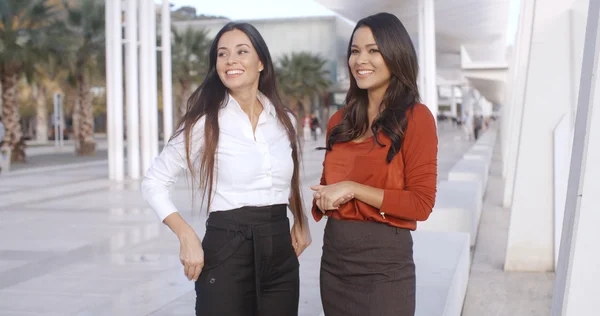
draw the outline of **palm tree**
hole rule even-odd
[[[22,144],[22,133],[19,114],[19,104],[17,91],[19,78],[26,72],[31,72],[33,63],[44,53],[44,47],[47,43],[45,34],[53,27],[57,11],[44,0],[1,0],[0,5],[0,80],[2,88],[2,118],[7,132],[4,139],[5,146],[10,146],[12,150],[12,162],[25,162],[25,153]]]
[[[76,85],[77,91],[77,99],[73,114],[73,121],[75,148],[77,155],[95,155],[96,143],[94,136],[94,123],[93,108],[90,90],[90,84],[93,76],[99,76],[103,75],[101,64],[104,62],[105,30],[105,9],[103,1],[91,0],[81,0],[76,6],[72,6],[65,0],[64,5],[67,10],[67,16],[64,22],[65,32],[71,42],[69,56],[71,67],[71,75]]]
[[[328,61],[318,55],[306,52],[301,52],[297,53],[293,53],[284,55],[278,61],[277,73],[278,83],[282,93],[289,103],[290,108],[300,117],[299,113],[300,107],[298,106],[302,103],[304,115],[310,113],[310,99],[316,95],[321,95],[327,91],[332,83],[328,78],[330,72],[324,68]]]
[[[198,85],[206,75],[208,70],[208,58],[211,41],[208,37],[208,31],[204,29],[198,30],[192,28],[188,28],[182,32],[173,29],[172,58],[172,70],[174,79],[177,81],[179,93],[179,109],[178,117],[182,118],[187,109],[187,102],[194,88],[194,84]]]

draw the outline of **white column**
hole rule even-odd
[[[138,30],[137,19],[137,0],[127,0],[126,23],[126,37],[127,41],[126,54],[126,85],[127,135],[127,140],[128,174],[130,178],[135,180],[140,178],[140,161],[139,108],[139,102],[138,95],[139,91],[138,80],[138,38],[137,34]]]
[[[469,113],[469,117],[473,117],[473,105],[474,101],[473,94],[473,89],[469,86],[466,85],[462,87],[462,109],[461,118],[465,113]]]
[[[510,207],[512,203],[515,177],[517,156],[525,98],[526,86],[528,75],[531,47],[536,0],[530,1],[523,1],[521,5],[521,17],[519,27],[517,42],[517,55],[513,67],[515,72],[514,79],[510,92],[510,103],[507,117],[502,119],[507,121],[504,125],[506,130],[505,137],[502,141],[506,151],[503,167],[503,174],[505,177],[505,185],[503,201],[504,207]]]
[[[571,6],[562,0],[536,0],[534,11],[534,24],[525,84],[525,95],[519,134],[516,142],[516,158],[511,213],[505,264],[505,270],[514,271],[554,271],[554,265],[554,184],[554,146],[553,135],[557,122],[570,113],[573,101],[571,87],[572,74],[575,67],[582,67],[573,63],[573,46],[583,47],[583,40],[577,40],[572,33],[572,25],[581,21],[571,19]]]
[[[437,122],[438,103],[437,96],[438,98],[436,79],[437,74],[436,63],[435,14],[434,0],[419,0],[419,32],[424,35],[419,35],[420,56],[425,60],[422,62],[423,68],[425,92],[424,95],[424,102],[428,107],[436,119]]]
[[[163,138],[165,145],[173,133],[173,108],[172,85],[171,33],[171,28],[170,5],[169,0],[163,0],[161,22],[162,53],[161,57],[162,67],[162,80],[163,120]]]
[[[105,0],[105,30],[106,34],[105,38],[106,54],[106,92],[107,114],[107,132],[108,154],[109,179],[114,180],[116,176],[115,167],[115,152],[114,148],[115,144],[114,111],[114,82],[112,73],[113,71],[112,67],[114,58],[113,57],[113,51],[112,47],[116,41],[113,37],[114,33],[112,30],[114,26],[112,23],[113,19],[112,17],[114,9],[114,1],[110,0]]]
[[[455,86],[453,85],[450,86],[451,92],[451,112],[454,117],[458,119],[459,117],[457,113],[457,106],[455,90]]]
[[[122,66],[122,29],[121,16],[122,10],[120,1],[107,1],[106,13],[107,33],[106,37],[107,45],[107,118],[109,149],[109,179],[123,182],[124,176],[124,159],[123,152],[124,148],[123,139],[123,84],[122,75],[123,71]]]
[[[140,56],[139,79],[140,87],[140,122],[141,130],[141,155],[142,171],[144,174],[150,165],[152,157],[152,146],[151,142],[152,132],[151,122],[152,116],[151,112],[153,107],[151,103],[152,84],[150,76],[151,70],[150,64],[151,62],[151,54],[155,54],[155,48],[150,37],[150,16],[153,4],[152,0],[139,0],[139,16]]]
[[[524,25],[526,16],[530,17],[529,20],[529,25],[532,26],[532,15],[525,12],[526,7],[525,3],[521,2],[519,14],[519,20],[515,37],[515,43],[513,52],[511,57],[509,69],[509,75],[507,83],[507,87],[501,109],[501,118],[500,137],[502,157],[502,177],[506,180],[508,161],[508,147],[510,144],[509,140],[511,119],[514,106],[513,96],[516,88],[517,75],[524,73],[522,68],[519,68],[519,59],[523,45],[522,39],[524,30],[526,27]],[[529,46],[530,40],[525,43]],[[535,3],[535,0],[529,2]]]
[[[600,1],[589,1],[589,8],[577,111],[566,205],[559,260],[555,278],[552,311],[552,315],[589,315],[596,314],[600,308],[598,281],[600,277],[600,248],[598,244],[600,233],[597,226],[600,221],[600,213],[597,209],[600,204],[600,153],[600,81],[597,77],[600,72],[600,34],[599,29]]]
[[[158,92],[157,69],[157,47],[156,24],[156,5],[154,0],[150,0],[149,25],[150,34],[148,35],[151,42],[151,47],[149,68],[150,82],[151,85],[150,90],[151,109],[150,113],[151,125],[151,139],[150,156],[153,158],[158,155],[158,143],[159,139],[158,124]]]

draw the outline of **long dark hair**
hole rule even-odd
[[[173,135],[172,139],[183,132],[185,136],[186,158],[188,167],[192,174],[192,187],[199,176],[199,188],[202,193],[202,205],[207,200],[207,209],[210,209],[212,197],[215,166],[217,146],[219,139],[219,126],[218,115],[219,111],[225,104],[227,93],[227,89],[221,81],[216,70],[218,41],[224,33],[235,30],[241,31],[247,35],[255,49],[264,67],[260,74],[258,89],[271,101],[275,109],[279,122],[285,127],[292,149],[292,157],[294,164],[294,169],[291,184],[290,208],[295,218],[302,226],[304,221],[302,201],[299,182],[299,149],[296,132],[289,114],[292,113],[283,103],[278,93],[275,75],[275,71],[268,48],[264,40],[256,28],[248,23],[230,22],[219,31],[212,43],[209,54],[209,66],[208,73],[204,80],[191,96],[187,103],[187,110],[178,126],[178,132]],[[200,157],[199,168],[194,168],[194,162],[191,154],[192,128],[201,117],[205,117],[203,152]]]
[[[390,83],[386,91],[380,108],[383,108],[370,126],[374,136],[374,142],[380,146],[384,146],[379,140],[378,135],[380,131],[391,139],[391,146],[386,157],[388,164],[401,149],[407,122],[407,114],[419,100],[419,94],[417,85],[418,67],[417,55],[409,35],[402,23],[396,16],[388,13],[380,13],[364,18],[358,22],[353,32],[348,45],[348,60],[351,55],[352,40],[356,30],[362,27],[368,27],[372,32],[386,65],[391,73]],[[327,150],[331,150],[333,145],[337,142],[347,142],[358,138],[366,132],[369,126],[368,115],[368,91],[359,88],[349,64],[350,86],[345,101],[347,105],[343,113],[342,121],[331,130],[327,143]]]

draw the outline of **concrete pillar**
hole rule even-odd
[[[436,63],[435,22],[435,9],[433,0],[419,0],[418,12],[419,28],[419,54],[422,59],[421,66],[421,71],[423,74],[423,84],[425,88],[423,100],[437,120],[438,104],[438,97],[436,79],[437,74]]]
[[[162,52],[161,56],[162,70],[162,76],[163,124],[163,138],[165,144],[167,142],[173,133],[173,105],[172,82],[171,36],[171,28],[170,5],[169,0],[163,0],[162,6],[161,23]]]
[[[506,256],[504,268],[510,271],[554,271],[554,205],[552,197],[554,193],[554,140],[552,136],[557,123],[571,111],[572,101],[571,80],[574,67],[581,67],[581,64],[575,66],[572,46],[583,46],[583,42],[574,40],[571,24],[580,22],[571,19],[570,12],[572,2],[561,0],[536,0],[534,10],[533,29],[528,66],[526,72],[524,102],[519,133],[516,138],[516,159],[510,223]],[[519,128],[517,123],[511,130]],[[508,183],[511,174],[509,168]]]
[[[598,162],[600,158],[600,80],[596,77],[600,70],[600,22],[600,1],[589,1],[589,7],[584,51],[574,134],[562,237],[553,295],[552,315],[589,315],[596,314],[600,308],[598,281],[600,277],[600,248],[597,243],[600,238],[600,231],[597,227],[600,217],[597,207],[600,203],[600,166]]]
[[[506,93],[501,109],[501,120],[500,135],[502,158],[503,167],[502,168],[502,176],[505,180],[507,174],[508,154],[508,147],[510,144],[509,140],[511,119],[515,101],[514,103],[513,96],[516,88],[517,74],[523,74],[523,68],[518,68],[521,55],[521,51],[525,44],[529,47],[530,40],[523,42],[523,33],[527,28],[531,34],[532,20],[532,14],[526,12],[526,8],[525,3],[521,2],[519,14],[519,20],[515,39],[515,43],[509,66],[509,70]],[[526,16],[529,16],[529,29],[524,25]],[[535,4],[535,0],[531,1]]]
[[[509,114],[505,119],[503,127],[506,131],[503,135],[507,138],[502,140],[505,156],[503,162],[503,174],[505,177],[505,187],[503,201],[504,207],[510,207],[512,203],[518,145],[521,129],[521,125],[525,99],[525,95],[528,72],[533,31],[535,9],[537,0],[530,1],[522,1],[520,19],[517,42],[517,55],[514,59],[515,64],[513,66],[515,72],[510,90],[509,110],[505,113]]]
[[[121,13],[122,15],[121,1],[106,0],[105,18],[106,24],[106,68],[107,116],[109,174],[109,179],[119,181],[123,181],[124,177],[123,134],[123,91],[122,68],[122,32]]]
[[[126,84],[127,136],[127,154],[128,176],[134,180],[140,178],[140,156],[139,123],[140,119],[139,112],[139,101],[138,96],[139,92],[138,77],[138,41],[137,8],[138,0],[127,0],[126,21],[126,70]]]
[[[152,116],[151,112],[153,107],[151,103],[152,86],[151,75],[151,66],[150,68],[151,59],[150,55],[154,53],[153,43],[150,37],[150,16],[153,4],[151,0],[140,0],[139,5],[139,17],[140,55],[139,79],[140,85],[140,115],[141,137],[141,155],[142,171],[144,174],[149,167],[153,157],[151,140],[152,134],[152,129],[151,124]]]

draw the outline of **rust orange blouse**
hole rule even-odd
[[[425,221],[431,212],[435,201],[437,178],[437,158],[438,142],[436,126],[433,116],[429,109],[423,104],[416,104],[408,114],[404,142],[400,152],[387,165],[386,158],[391,140],[381,132],[378,136],[380,141],[385,147],[374,144],[373,136],[360,143],[351,142],[337,143],[326,153],[323,165],[323,171],[320,183],[324,185],[345,181],[352,181],[384,190],[383,202],[379,210],[361,201],[355,199],[326,214],[336,219],[382,222],[392,226],[415,230],[417,221]],[[342,120],[343,109],[333,115],[328,123],[327,134]],[[315,220],[319,221],[324,216],[313,201],[312,213]],[[379,213],[385,212],[385,220]]]

